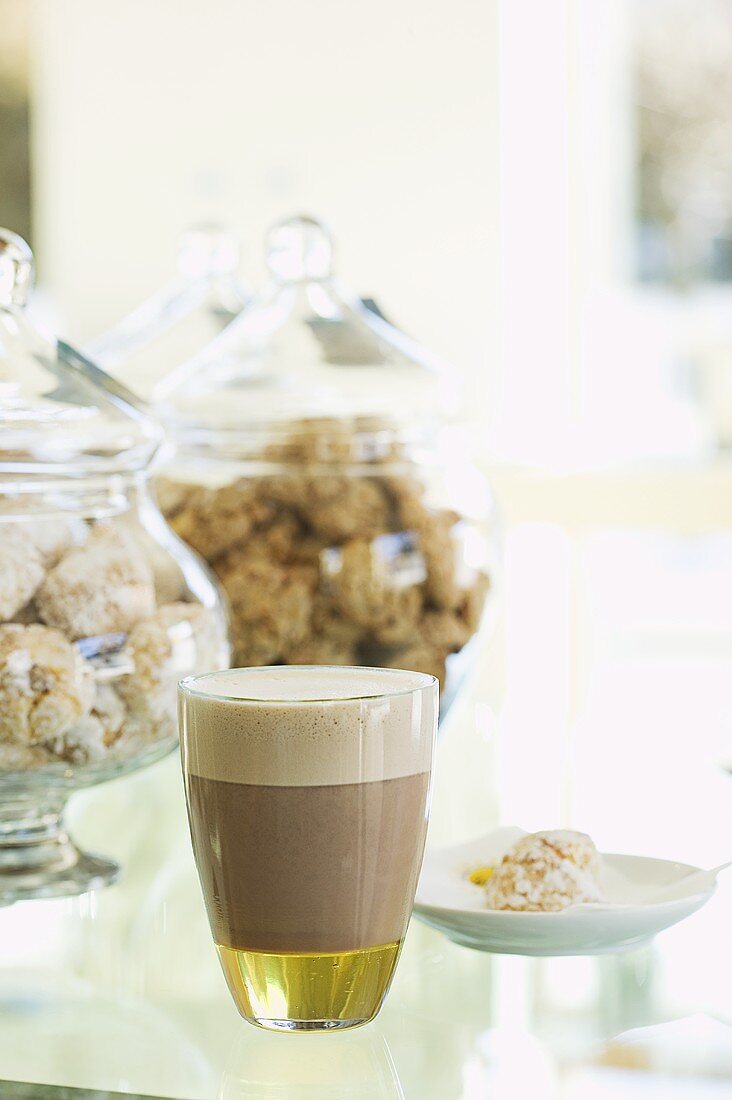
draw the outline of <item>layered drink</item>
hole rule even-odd
[[[181,739],[192,842],[213,935],[230,989],[243,1016],[264,1026],[292,1029],[354,1026],[374,1017],[388,989],[410,914],[424,847],[431,762],[438,707],[436,680],[423,674],[370,668],[281,666],[226,671],[183,681],[180,694]]]

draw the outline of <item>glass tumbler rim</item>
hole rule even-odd
[[[241,704],[275,704],[305,706],[311,704],[319,705],[402,697],[406,697],[431,688],[438,687],[438,679],[433,675],[406,669],[384,668],[379,666],[311,664],[293,664],[289,665],[267,665],[233,668],[185,677],[178,682],[178,690],[180,695],[214,699]],[[385,679],[408,676],[414,678],[409,686],[382,690],[344,693],[335,695],[301,698],[295,696],[281,697],[235,695],[205,690],[200,685],[206,679],[233,676],[240,672],[255,673],[274,672],[288,676],[293,672],[311,672],[320,674],[324,672],[347,676],[348,674],[369,673],[377,674]]]

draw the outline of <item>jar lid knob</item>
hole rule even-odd
[[[329,230],[315,218],[303,214],[280,221],[269,231],[266,241],[266,260],[268,268],[278,281],[286,283],[328,279],[332,272],[332,240]]]
[[[32,285],[34,273],[33,255],[29,246],[23,238],[9,230],[0,227],[0,306],[25,306],[29,291]]]

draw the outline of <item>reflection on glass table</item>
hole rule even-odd
[[[300,1035],[298,1043],[284,1043],[275,1035],[243,1030],[233,1044],[221,1077],[218,1100],[260,1100],[264,1097],[280,1100],[340,1100],[404,1100],[404,1093],[385,1037],[375,1028],[369,1028],[342,1036],[343,1042],[324,1043],[320,1036]]]
[[[125,941],[118,938],[126,926],[111,909],[82,912],[82,900],[34,903],[33,939],[45,952],[37,962],[29,949],[23,970],[4,967],[0,997],[0,1077],[187,1100],[227,1100],[257,1098],[372,1100],[388,1097],[422,1100],[511,1100],[525,1094],[567,1100],[662,1096],[690,1100],[727,1096],[732,1085],[732,1035],[727,1025],[712,1016],[721,1006],[711,997],[691,1003],[679,999],[673,971],[684,959],[705,970],[720,962],[731,897],[724,887],[706,912],[713,923],[694,927],[704,914],[689,919],[686,942],[667,932],[651,946],[625,955],[596,958],[533,959],[481,954],[451,944],[431,930],[413,923],[391,993],[377,1022],[352,1033],[322,1037],[267,1035],[244,1024],[231,1004],[198,905],[195,878],[184,873],[180,854],[172,890],[159,889],[144,918],[147,935],[139,928]],[[16,923],[32,911],[28,903],[16,907]],[[101,897],[111,899],[125,887],[113,887]],[[4,932],[12,910],[2,914]],[[175,920],[181,906],[186,920]]]

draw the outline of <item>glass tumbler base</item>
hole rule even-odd
[[[284,1032],[321,1032],[352,1029],[360,1027],[370,1022],[374,1016],[358,1019],[291,1020],[258,1018],[247,1016],[242,1017],[255,1026],[269,1031]]]
[[[391,981],[401,946],[399,941],[386,944],[341,952],[264,952],[216,945],[227,982],[240,1014],[251,1023],[268,1030],[297,1032],[343,1030],[367,1024],[378,1013]]]

